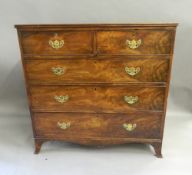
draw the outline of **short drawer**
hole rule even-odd
[[[124,86],[123,86],[31,86],[30,89],[32,110],[37,111],[51,111],[74,112],[94,112],[119,113],[125,113],[131,111],[144,111],[148,110],[157,111],[162,111],[164,102],[165,94],[165,88],[163,87]]]
[[[61,55],[59,56],[66,55],[72,55],[87,54],[91,54],[93,51],[93,36],[92,32],[88,31],[55,31],[31,32],[29,32],[25,31],[21,32],[21,39],[22,49],[24,54],[33,55]]]
[[[168,73],[169,65],[169,59],[126,59],[120,60],[122,59],[112,60],[95,60],[88,59],[86,60],[27,60],[25,63],[25,67],[28,79],[29,79],[29,83],[34,84],[54,84],[77,83],[115,83],[138,82],[166,82]]]
[[[72,136],[74,138],[86,138],[101,137],[136,138],[160,138],[160,133],[162,114],[158,113],[153,113],[117,114],[96,114],[74,113],[34,113],[33,118],[35,129],[36,137],[40,137],[53,138],[55,139],[60,138],[67,138]]]
[[[97,38],[98,54],[121,55],[128,55],[157,54],[169,54],[171,53],[171,49],[174,41],[173,38],[173,31],[165,30],[130,30],[128,31],[101,31],[97,33]]]

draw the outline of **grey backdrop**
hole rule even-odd
[[[13,150],[17,152],[18,148],[14,147],[15,143],[19,146],[23,146],[22,149],[29,148],[24,154],[32,156],[27,160],[35,159],[31,153],[33,149],[31,126],[27,104],[22,71],[20,60],[20,55],[16,31],[13,24],[19,24],[74,23],[157,23],[170,22],[179,23],[176,36],[175,54],[174,58],[170,94],[168,109],[169,118],[166,126],[173,129],[169,132],[173,134],[171,137],[175,137],[175,141],[179,139],[174,135],[174,131],[178,132],[178,128],[183,129],[188,125],[188,131],[191,131],[191,127],[192,85],[191,71],[192,59],[192,0],[103,0],[14,0],[0,0],[0,123],[1,129],[0,150],[0,154],[5,156],[1,159],[0,157],[0,168],[3,166],[7,174],[13,173],[15,169],[11,166],[9,168],[11,158],[11,154],[2,150],[11,145],[9,152]],[[177,129],[172,124],[176,119],[176,113],[178,117]],[[188,142],[185,143],[192,146],[190,141],[191,137],[187,136]],[[63,144],[56,147],[62,149]],[[27,142],[22,142],[23,138]],[[24,153],[20,149],[20,154]],[[17,138],[21,138],[19,142]],[[175,171],[176,175],[179,171]],[[16,153],[15,157],[19,156]],[[175,153],[180,149],[180,147]]]

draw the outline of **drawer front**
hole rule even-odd
[[[98,53],[101,54],[107,54],[112,55],[110,54],[125,55],[132,55],[137,54],[135,55],[148,54],[170,54],[171,50],[173,44],[172,31],[160,30],[131,30],[129,31],[101,31],[97,33],[97,39]]]
[[[93,51],[93,37],[92,32],[84,31],[70,31],[57,31],[49,32],[43,31],[45,32],[22,32],[21,35],[21,40],[23,52],[24,54],[35,55],[70,55],[87,54],[91,54]]]
[[[30,89],[32,109],[35,111],[56,111],[56,112],[60,111],[67,112],[91,112],[122,113],[130,111],[146,111],[144,110],[163,111],[163,106],[165,95],[165,87],[155,87],[121,86],[114,86],[110,87],[102,86],[101,87],[97,86],[32,86]]]
[[[169,59],[140,59],[118,60],[92,60],[87,60],[38,60],[34,60],[26,61],[25,67],[28,79],[29,79],[29,83],[34,84],[52,84],[75,83],[115,83],[138,82],[166,82],[167,78],[169,65],[168,63]]]
[[[33,116],[34,125],[35,127],[36,137],[61,138],[66,138],[72,136],[72,137],[81,138],[98,137],[102,137],[135,138],[160,138],[161,114],[157,113],[149,114],[142,113],[130,114],[102,114],[68,113],[35,113]]]

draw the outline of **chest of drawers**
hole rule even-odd
[[[75,143],[89,145],[99,145],[120,144],[133,142],[138,143],[146,143],[152,145],[155,151],[157,157],[161,157],[161,150],[169,86],[175,36],[176,24],[107,24],[97,25],[16,25],[18,33],[20,48],[26,83],[27,92],[35,142],[35,153],[39,152],[43,142],[51,140],[62,140]]]

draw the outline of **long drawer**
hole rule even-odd
[[[54,139],[61,138],[67,138],[72,136],[74,138],[81,138],[100,137],[104,137],[133,138],[160,138],[160,125],[162,117],[162,113],[139,113],[117,114],[92,114],[86,113],[88,114],[82,113],[34,113],[33,118],[35,129],[36,135],[37,137],[56,138]]]
[[[138,82],[166,82],[168,73],[169,65],[169,59],[129,59],[101,60],[91,59],[84,60],[86,59],[80,60],[25,60],[25,67],[29,83],[34,84],[53,84],[76,83],[115,83]]]
[[[116,113],[125,113],[131,111],[144,111],[148,110],[155,111],[161,111],[163,110],[165,94],[165,87],[147,87],[137,85],[139,86],[31,86],[30,89],[31,101],[32,109],[35,111],[47,111],[78,112],[92,112]]]

